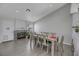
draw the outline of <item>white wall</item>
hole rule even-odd
[[[16,20],[15,26],[15,30],[26,30],[26,22],[22,20]]]
[[[70,44],[71,42],[71,40],[72,36],[71,38],[72,30],[71,32],[72,28],[71,30],[72,26],[72,21],[70,13],[70,4],[68,4],[63,7],[48,15],[40,20],[41,21],[36,22],[34,29],[36,32],[54,32],[58,34],[58,35],[62,33],[64,34],[65,38],[64,42]]]
[[[7,18],[3,17],[5,18],[0,18],[0,42],[9,41],[10,40],[14,40],[14,30],[26,30],[26,29],[27,23],[26,25],[27,22],[23,20],[16,20],[16,24],[15,21],[15,19],[11,18],[13,19],[9,18]],[[8,28],[10,29],[7,29]]]
[[[0,43],[3,41],[1,40],[2,38],[2,20],[0,20]]]
[[[9,20],[5,19],[3,20],[2,21],[2,43],[3,41],[14,40],[14,21],[13,20]]]

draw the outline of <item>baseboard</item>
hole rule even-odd
[[[68,43],[64,42],[64,44],[69,45],[71,45],[71,43]]]
[[[10,40],[6,41],[1,42],[4,43],[13,41],[15,40]]]

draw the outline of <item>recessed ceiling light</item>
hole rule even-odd
[[[16,10],[16,13],[20,12],[18,11],[20,10]]]
[[[54,5],[51,5],[53,4],[49,5],[51,7]]]

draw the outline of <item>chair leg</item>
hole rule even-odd
[[[56,47],[56,51],[55,51],[57,54],[58,56],[59,49],[57,45]]]
[[[62,46],[62,54],[64,52],[63,45]]]
[[[61,46],[61,57],[63,55],[64,51],[63,46]]]
[[[36,45],[36,40],[32,41],[34,42],[34,49]]]
[[[49,51],[49,49],[47,45],[47,54]]]
[[[39,45],[41,49],[41,44],[39,44]]]
[[[39,46],[38,45],[38,43],[36,43],[35,47]]]
[[[57,47],[57,53],[58,51],[58,45]]]
[[[41,47],[41,50],[43,50],[43,44]]]

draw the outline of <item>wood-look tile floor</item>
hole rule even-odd
[[[2,43],[0,43],[0,56],[51,56],[51,53],[46,53],[46,51],[45,50],[41,50],[41,49],[37,47],[33,49],[33,47],[31,50],[30,45],[30,40],[26,39],[22,39],[20,40],[13,41]],[[71,56],[72,54],[71,50],[71,46],[65,45],[64,46],[64,50],[65,48],[63,55],[66,56]],[[60,52],[57,53],[55,50],[55,56],[58,56],[56,55],[60,56]]]

